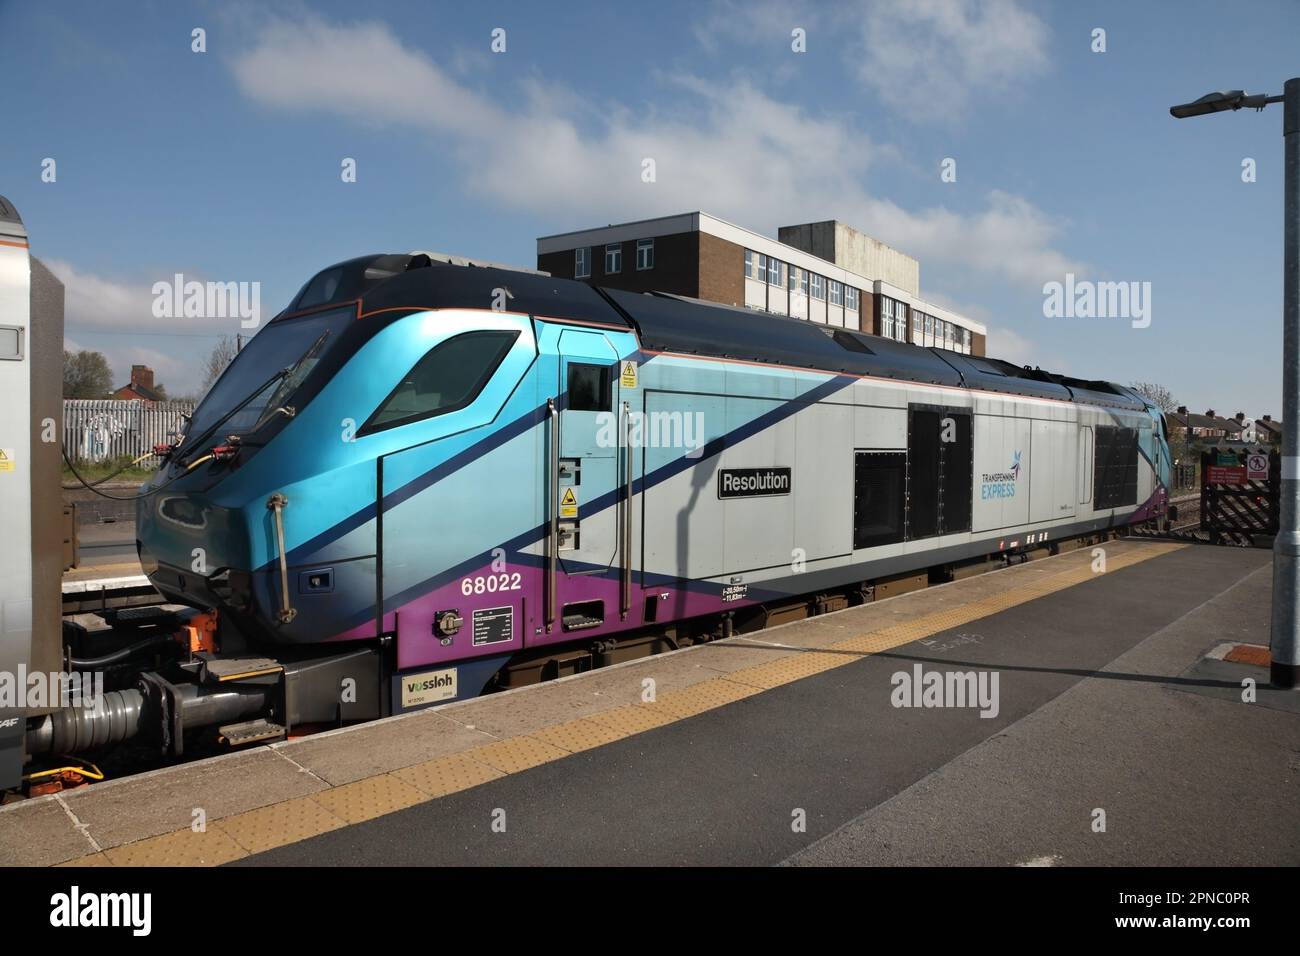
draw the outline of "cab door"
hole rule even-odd
[[[558,519],[558,566],[565,576],[602,575],[618,565],[621,552],[621,481],[625,444],[625,421],[620,401],[618,352],[602,333],[565,328],[559,338],[558,478],[554,505]]]

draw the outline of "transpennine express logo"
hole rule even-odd
[[[1007,471],[996,473],[983,473],[981,477],[981,499],[1004,498],[1014,497],[1021,469],[1021,451],[1017,450],[1014,454],[1012,464]]]

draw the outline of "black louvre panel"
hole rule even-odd
[[[907,490],[907,539],[912,540],[933,536],[939,532],[940,444],[941,412],[914,408],[909,411]]]
[[[951,418],[955,426],[955,441],[941,444],[942,456],[942,485],[940,533],[945,534],[970,530],[971,524],[973,459],[972,418],[968,412],[949,411],[946,416]]]
[[[855,452],[854,516],[854,548],[858,549],[902,541],[904,536],[904,503],[906,454],[901,452]]]

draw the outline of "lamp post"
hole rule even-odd
[[[1283,95],[1247,94],[1240,90],[1211,93],[1191,103],[1171,107],[1170,114],[1179,119],[1244,108],[1262,109],[1269,104],[1283,102],[1283,131],[1285,147],[1284,197],[1283,368],[1283,414],[1279,530],[1275,538],[1270,643],[1270,682],[1275,686],[1294,689],[1300,682],[1300,494],[1300,370],[1300,77],[1286,81]]]

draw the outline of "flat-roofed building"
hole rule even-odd
[[[545,236],[537,240],[537,268],[551,274],[635,292],[665,292],[794,317],[832,326],[846,327],[907,342],[984,356],[987,328],[921,297],[918,261],[844,224],[831,221],[781,227],[778,241],[699,211]]]

